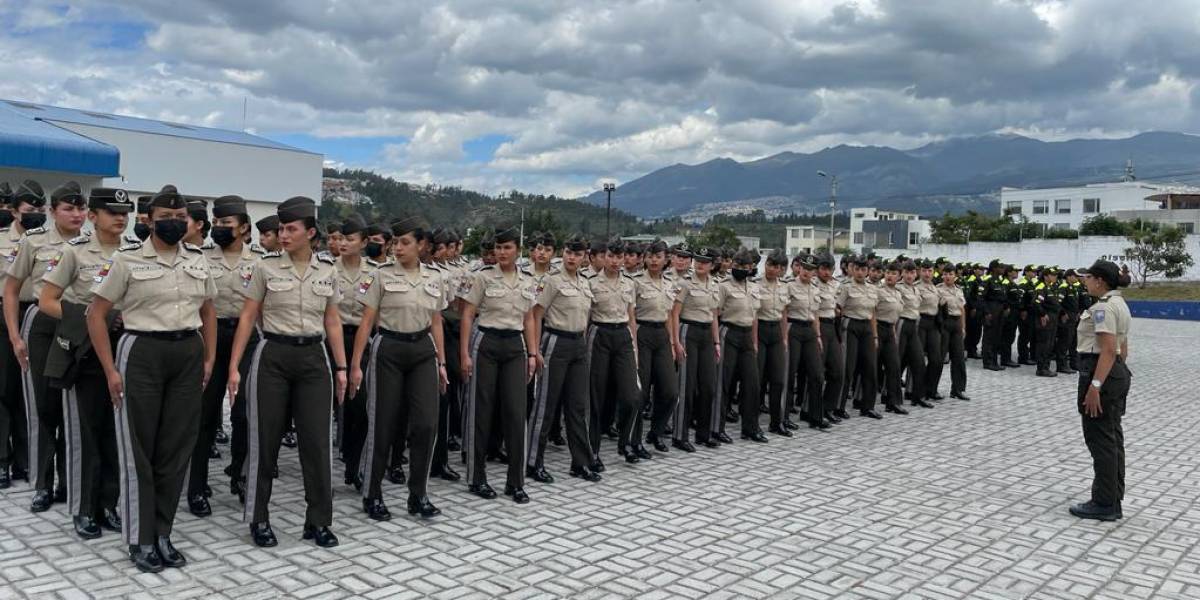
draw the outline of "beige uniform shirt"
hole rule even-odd
[[[475,306],[477,314],[476,324],[481,327],[505,330],[523,330],[525,314],[531,309],[536,299],[536,283],[518,270],[506,275],[499,266],[489,265],[469,274],[463,289],[460,289],[459,297]]]
[[[571,276],[564,270],[544,278],[536,303],[545,309],[544,326],[549,328],[572,333],[579,333],[586,330],[592,306],[593,296],[589,280],[578,274]]]
[[[936,287],[940,297],[940,302],[947,307],[947,315],[957,317],[962,315],[965,307],[965,297],[962,288],[956,285],[949,285],[944,283]]]
[[[718,301],[718,284],[710,277],[702,282],[693,276],[675,280],[675,302],[682,305],[680,316],[681,320],[709,323],[713,321]]]
[[[877,287],[877,293],[876,318],[878,322],[894,324],[898,321],[903,307],[903,297],[898,284],[894,288],[884,285]]]
[[[464,280],[468,272],[466,267],[467,263],[462,261],[441,263],[437,265],[442,271],[447,293],[447,307],[443,311],[443,318],[456,322],[461,319],[461,314],[457,309],[454,301],[463,285]]]
[[[359,264],[352,270],[347,267],[340,256],[335,263],[341,297],[338,306],[339,315],[343,324],[355,326],[361,324],[362,311],[361,294],[356,292],[362,290],[361,284],[368,278],[368,270],[373,270],[367,264],[365,259],[360,259]],[[379,268],[386,268],[392,263],[386,263]]]
[[[806,285],[797,279],[788,284],[788,302],[786,308],[788,319],[811,322],[815,317],[821,301],[820,291],[814,279]]]
[[[1095,303],[1080,314],[1077,330],[1077,342],[1076,349],[1078,353],[1099,353],[1100,349],[1097,339],[1097,333],[1106,333],[1116,336],[1116,355],[1121,356],[1121,347],[1127,340],[1132,318],[1130,310],[1119,290],[1112,290],[1099,299]]]
[[[174,252],[160,255],[151,243],[123,245],[95,276],[97,281],[92,290],[93,294],[106,299],[122,308],[122,316],[126,329],[133,331],[175,331],[200,329],[202,323],[199,311],[204,301],[217,297],[217,289],[202,251],[194,246],[181,244]]]
[[[594,296],[591,313],[591,321],[598,323],[624,323],[629,321],[629,312],[634,306],[635,302],[633,281],[631,277],[619,272],[615,277],[611,278],[604,271],[589,280],[591,289]]]
[[[669,313],[674,302],[675,284],[666,273],[656,279],[646,271],[642,271],[633,278],[635,290],[635,314],[637,320],[650,322],[663,323],[669,318]]]
[[[247,245],[243,245],[242,252],[232,260],[227,260],[222,249],[218,247],[208,249],[204,251],[212,275],[215,281],[218,293],[214,303],[217,317],[224,319],[239,317],[243,304],[244,297],[241,292],[249,286],[254,267],[261,255],[253,250]]]
[[[916,288],[920,301],[918,310],[921,315],[930,316],[935,316],[938,312],[941,301],[941,297],[935,285],[931,283],[918,282],[914,287]]]
[[[837,294],[837,304],[842,310],[844,316],[852,319],[867,320],[871,319],[874,314],[878,299],[877,295],[878,287],[866,282],[860,283],[850,280],[839,287]]]
[[[756,284],[748,280],[738,283],[731,277],[718,285],[718,292],[717,309],[722,323],[745,327],[749,327],[754,324],[760,304],[761,292]]]
[[[58,257],[67,240],[59,233],[57,227],[51,223],[44,228],[39,228],[27,231],[16,248],[10,253],[11,260],[6,269],[7,276],[16,278],[24,282],[19,295],[19,302],[34,302],[38,300],[42,286],[42,279],[48,269],[49,264]]]
[[[909,284],[901,282],[896,287],[900,290],[904,303],[900,314],[901,318],[911,319],[915,320],[919,318],[920,314],[921,295],[915,284]]]
[[[245,297],[261,303],[263,332],[280,335],[306,337],[324,335],[324,316],[327,305],[339,303],[341,295],[337,282],[335,259],[324,253],[314,253],[301,273],[286,252],[267,253],[254,267],[249,285],[243,290]]]
[[[835,279],[825,282],[815,279],[815,285],[817,289],[819,297],[819,304],[817,308],[817,317],[824,319],[831,319],[836,317],[837,291],[839,288],[839,281]]]
[[[770,281],[765,278],[757,282],[760,291],[759,306],[756,317],[760,320],[777,322],[782,319],[783,312],[789,301],[789,285],[781,280]]]
[[[63,293],[61,299],[74,304],[87,304],[92,301],[92,286],[99,281],[98,274],[116,252],[119,245],[104,247],[95,236],[80,236],[69,241],[60,251],[59,256],[49,262],[43,282],[48,282],[62,289]]]
[[[440,272],[426,265],[420,265],[416,272],[408,272],[397,263],[391,263],[363,277],[356,285],[356,293],[351,294],[361,306],[367,306],[377,311],[378,326],[383,329],[403,333],[415,333],[431,327],[433,315],[446,307],[447,302],[446,281]],[[361,307],[358,312],[361,321]]]
[[[0,255],[5,259],[0,264],[0,284],[2,284],[6,276],[8,266],[15,262],[17,254],[17,248],[23,233],[18,232],[15,226],[0,229]]]

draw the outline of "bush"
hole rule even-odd
[[[1080,231],[1072,229],[1064,229],[1050,228],[1045,233],[1045,239],[1077,239],[1080,235]]]
[[[1114,217],[1107,215],[1097,215],[1097,216],[1085,219],[1077,235],[1090,236],[1127,236],[1130,232],[1130,227],[1128,223],[1119,220]]]

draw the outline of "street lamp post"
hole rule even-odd
[[[606,239],[611,238],[611,201],[612,195],[616,188],[615,183],[609,182],[605,182],[603,185],[603,189],[606,193],[607,197],[606,208]]]
[[[834,253],[834,245],[835,229],[834,231],[836,201],[838,186],[838,180],[837,175],[830,175],[823,171],[818,170],[817,174],[822,177],[831,179],[831,193],[829,205],[830,207],[830,221],[829,232],[828,251],[831,257]]]

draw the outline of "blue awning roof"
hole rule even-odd
[[[96,141],[24,113],[5,103],[0,103],[0,167],[20,168],[55,171],[103,177],[115,177],[119,175],[120,154],[116,147]]]

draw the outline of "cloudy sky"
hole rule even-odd
[[[1145,130],[1200,131],[1200,53],[1194,40],[1200,28],[1200,5],[1194,0],[832,0],[455,0],[449,1],[323,0],[146,0],[59,2],[0,0],[0,97],[221,127],[241,129],[243,99],[248,99],[246,129],[326,155],[330,164],[370,168],[408,181],[458,185],[491,192],[513,189],[574,195],[595,189],[606,177],[623,181],[676,162],[694,163],[721,156],[753,159],[783,150],[812,151],[841,143],[912,147],[944,137],[1002,131],[1049,139],[1122,136]]]

